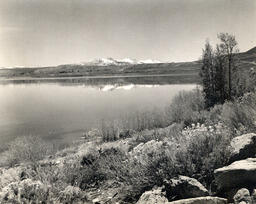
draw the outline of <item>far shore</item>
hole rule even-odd
[[[149,77],[155,77],[179,76],[191,76],[191,74],[180,73],[178,74],[150,74],[144,75],[146,74],[140,75],[141,74],[127,75],[105,75],[87,76],[70,76],[46,77],[9,77],[0,77],[0,80],[44,80],[53,79],[51,80],[58,79],[64,79],[81,78],[91,78],[95,79],[108,78],[132,78]]]

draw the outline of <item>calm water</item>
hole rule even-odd
[[[47,139],[58,139],[66,141],[73,140],[81,136],[84,131],[96,126],[98,122],[104,119],[112,119],[117,118],[125,114],[143,110],[166,107],[170,102],[173,96],[182,90],[192,90],[197,85],[191,84],[153,85],[147,84],[139,85],[128,83],[120,85],[114,83],[90,85],[87,83],[69,83],[41,82],[39,83],[35,81],[27,83],[23,81],[21,82],[10,82],[0,84],[0,142],[4,144],[9,141],[18,136],[32,134],[38,135]]]

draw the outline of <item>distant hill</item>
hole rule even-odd
[[[245,52],[241,53],[238,54],[239,61],[240,65],[239,67],[242,67],[240,68],[245,69],[256,68],[256,47],[253,48]]]
[[[201,65],[201,61],[186,62],[172,63],[160,63],[160,62],[151,60],[141,61],[138,62],[127,58],[122,60],[115,60],[111,58],[106,59],[100,59],[90,63],[72,64],[61,65],[53,67],[18,68],[6,69],[0,69],[0,78],[26,78],[35,77],[39,78],[52,77],[71,77],[94,76],[119,76],[152,75],[176,75],[193,76],[194,78],[198,75]],[[239,60],[239,66],[243,69],[248,70],[252,68],[256,68],[256,47],[242,53],[238,53],[237,57]]]
[[[255,47],[251,49],[244,53],[249,54],[256,54],[256,47]]]

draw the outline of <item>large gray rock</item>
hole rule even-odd
[[[166,180],[164,183],[167,196],[168,199],[170,200],[174,200],[190,198],[206,196],[210,195],[209,194],[206,188],[199,182],[196,179],[185,176],[179,176],[176,178],[172,179],[168,181]]]
[[[234,199],[234,203],[237,204],[241,204],[239,203],[243,202],[247,204],[252,204],[252,199],[251,199],[249,190],[245,188],[241,188],[243,189],[238,190],[233,199]]]
[[[254,133],[248,133],[250,134],[246,134],[236,137],[235,138],[231,140],[230,148],[231,152],[230,163],[234,162],[235,161],[244,159],[252,157],[254,157],[256,153],[256,134]]]
[[[167,197],[166,199],[165,195],[164,191],[163,193],[161,188],[157,188],[159,189],[152,189],[154,190],[144,192],[141,196],[138,202],[136,203],[139,204],[167,204],[168,202]]]
[[[173,202],[169,202],[169,204],[228,204],[227,199],[216,197],[212,197],[208,196],[206,197],[201,197],[186,199],[174,201]]]
[[[219,192],[241,187],[245,187],[252,186],[256,183],[256,158],[248,158],[248,159],[237,161],[227,166],[217,169],[214,171],[215,179],[216,182],[218,187]]]

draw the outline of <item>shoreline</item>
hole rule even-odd
[[[0,77],[0,81],[7,81],[26,80],[43,80],[66,79],[102,79],[121,78],[134,78],[153,77],[160,77],[179,76],[194,76],[198,74],[149,74],[145,75],[137,74],[135,75],[104,75],[86,76],[70,76],[44,77]]]

